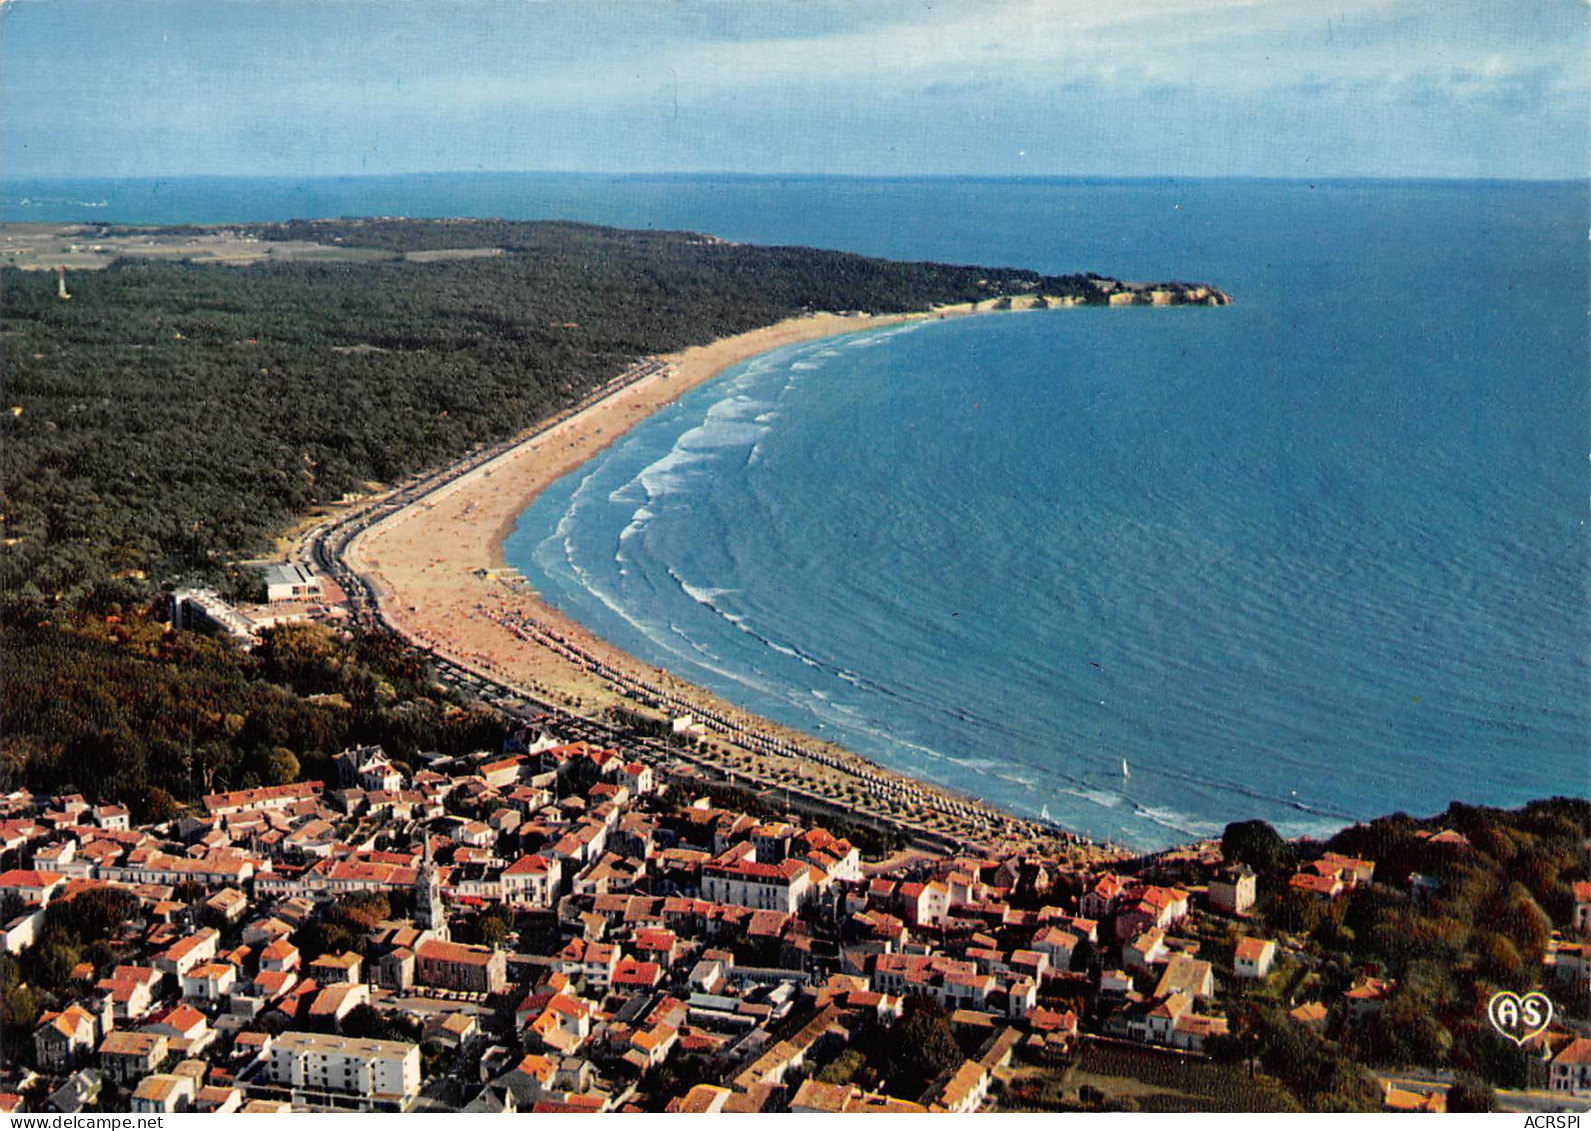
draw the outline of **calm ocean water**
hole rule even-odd
[[[194,222],[357,214],[564,217],[888,255],[1215,282],[1236,298],[1229,309],[1030,312],[872,332],[765,354],[684,398],[542,496],[524,515],[506,550],[551,601],[625,648],[780,721],[815,731],[890,765],[1093,835],[1154,847],[1257,815],[1294,834],[1392,810],[1435,812],[1453,798],[1506,804],[1553,793],[1591,794],[1591,580],[1588,355],[1587,185],[743,179],[462,176],[300,183],[208,181],[0,185],[0,218]]]

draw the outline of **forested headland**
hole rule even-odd
[[[1221,841],[1224,859],[1246,863],[1257,873],[1260,898],[1253,917],[1277,936],[1299,941],[1299,953],[1267,987],[1240,993],[1229,1003],[1234,1037],[1217,1051],[1238,1061],[1263,1048],[1263,1067],[1291,1084],[1316,1109],[1343,1110],[1368,1079],[1362,1064],[1393,1070],[1415,1066],[1516,1087],[1542,1083],[1540,1065],[1530,1076],[1530,1058],[1486,1022],[1486,1002],[1500,989],[1525,993],[1543,987],[1544,962],[1554,941],[1554,925],[1574,921],[1574,884],[1586,876],[1584,846],[1591,827],[1591,801],[1566,796],[1534,801],[1514,810],[1453,802],[1443,813],[1422,820],[1401,812],[1353,825],[1321,843],[1287,842],[1260,820],[1229,824]],[[1337,1001],[1357,980],[1369,976],[1391,980],[1385,1007],[1353,1027],[1333,1018],[1335,1045],[1322,1044],[1288,1016],[1288,999]],[[1374,862],[1374,880],[1337,899],[1323,899],[1288,885],[1296,871],[1327,851]],[[1562,1011],[1582,1016],[1590,1000],[1570,982],[1545,985]]]
[[[246,593],[254,579],[230,563],[268,550],[273,536],[316,508],[406,477],[508,436],[576,401],[635,361],[819,309],[892,312],[1038,293],[1104,302],[1097,275],[1047,277],[1028,271],[885,261],[836,252],[737,245],[690,233],[628,232],[560,222],[351,220],[259,226],[242,234],[266,243],[265,261],[243,268],[123,257],[103,271],[72,272],[67,302],[50,273],[0,269],[0,333],[6,389],[0,450],[0,595],[4,604],[3,786],[64,787],[191,800],[206,788],[256,785],[354,741],[384,741],[401,750],[479,740],[481,724],[429,683],[392,642],[332,640],[319,629],[282,633],[283,643],[316,653],[319,674],[306,683],[271,657],[158,631],[161,589],[196,578]],[[290,240],[392,253],[391,261],[269,262],[269,243]],[[416,262],[405,253],[497,248],[500,255]]]

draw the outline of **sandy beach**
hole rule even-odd
[[[606,643],[543,602],[523,581],[503,577],[502,542],[525,507],[546,487],[593,457],[644,418],[740,361],[790,344],[910,321],[975,313],[965,305],[925,313],[873,317],[820,314],[797,318],[664,357],[647,375],[501,454],[358,535],[345,550],[345,561],[374,585],[388,623],[421,646],[483,670],[548,702],[589,717],[633,700],[637,685],[663,690],[673,705],[662,713],[674,714],[683,702],[715,713],[741,727],[791,743],[793,756],[711,734],[705,752],[714,764],[756,783],[778,786],[845,804],[863,804],[912,828],[976,840],[986,846],[1031,839],[1035,828],[1002,812],[889,772],[831,745],[749,714]],[[586,662],[571,658],[571,650],[545,646],[545,631],[567,642]],[[622,675],[617,681],[594,673],[592,659]]]

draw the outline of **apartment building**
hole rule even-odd
[[[287,1031],[278,1036],[270,1048],[269,1061],[271,1080],[296,1092],[321,1092],[355,1097],[380,1105],[407,1105],[417,1094],[421,1083],[419,1046],[408,1042],[340,1037],[318,1033]]]

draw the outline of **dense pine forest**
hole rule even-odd
[[[895,263],[809,249],[741,247],[686,234],[632,233],[565,224],[388,221],[281,225],[260,230],[262,239],[314,239],[397,251],[502,246],[505,256],[433,262],[287,263],[235,268],[124,260],[101,272],[73,273],[69,303],[58,300],[52,275],[9,270],[0,275],[8,413],[3,457],[5,554],[0,560],[0,591],[72,604],[93,588],[131,570],[164,580],[264,548],[269,537],[311,506],[442,463],[478,443],[504,437],[574,401],[639,357],[679,349],[814,309],[897,311],[1047,288],[1053,293],[1077,290],[1082,279],[1042,279],[1034,273]]]
[[[403,478],[515,433],[577,400],[634,361],[821,308],[891,312],[1030,292],[1096,296],[1086,276],[1049,278],[1025,271],[899,263],[802,248],[747,247],[688,233],[626,232],[568,223],[313,221],[258,227],[243,234],[270,244],[288,239],[381,252],[348,262],[269,262],[236,267],[124,258],[102,271],[71,272],[69,302],[59,299],[53,274],[0,270],[5,399],[0,452],[0,590],[4,603],[4,754],[0,785],[126,792],[158,809],[214,786],[235,788],[272,780],[351,741],[385,741],[400,751],[487,740],[489,728],[426,683],[390,641],[293,640],[328,653],[320,678],[303,685],[266,655],[245,655],[223,643],[162,636],[154,622],[162,588],[192,578],[246,590],[252,581],[229,563],[268,550],[272,537],[317,506]],[[500,254],[419,262],[404,255],[485,247]]]

